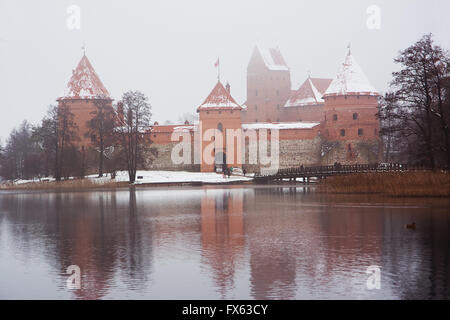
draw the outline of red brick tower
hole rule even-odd
[[[91,138],[85,135],[89,131],[87,123],[93,116],[92,112],[97,109],[96,102],[103,101],[112,108],[112,100],[109,93],[104,86],[85,54],[84,54],[75,70],[74,70],[71,78],[67,86],[66,92],[63,97],[57,99],[60,108],[64,103],[74,115],[74,121],[78,127],[78,133],[80,140],[77,145],[81,147],[88,147],[91,143]]]
[[[278,48],[264,49],[255,47],[247,68],[247,100],[245,104],[247,108],[245,112],[243,121],[246,123],[259,122],[274,122],[278,120],[279,111],[283,108],[291,93],[291,82],[289,69],[279,49]]]
[[[235,102],[230,93],[230,87],[228,84],[226,89],[219,80],[216,85],[204,102],[196,109],[199,114],[199,129],[201,136],[201,166],[200,168],[202,172],[213,172],[215,167],[222,167],[224,163],[228,167],[241,167],[242,163],[241,147],[241,124],[242,126],[241,113],[242,107]],[[227,132],[230,128],[239,135],[227,140]],[[218,137],[221,137],[221,142]]]
[[[344,62],[340,68],[337,75],[329,86],[324,95],[325,104],[324,108],[325,112],[325,135],[328,140],[340,141],[351,140],[378,140],[379,122],[376,115],[378,111],[378,100],[379,94],[376,89],[372,86],[353,56],[349,50]]]

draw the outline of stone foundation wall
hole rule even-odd
[[[380,144],[377,140],[373,141],[347,140],[348,141],[328,141],[320,137],[312,139],[292,140],[279,140],[279,168],[288,168],[304,166],[309,166],[332,165],[336,162],[343,164],[368,164],[379,163],[381,159]],[[191,148],[191,164],[174,164],[171,158],[172,149],[178,143],[173,143],[164,144],[152,144],[146,154],[145,168],[149,170],[190,171],[200,171],[200,164],[194,164],[194,147]],[[245,145],[245,158],[242,167],[249,173],[258,172],[262,169],[270,167],[270,165],[263,165],[260,163],[259,152],[257,149],[257,163],[250,163],[249,152],[249,142],[247,141]],[[269,140],[267,144],[267,153],[270,159],[270,155],[271,145]]]
[[[323,140],[321,149],[322,161],[322,165],[332,165],[336,162],[347,165],[354,164],[375,164],[381,162],[382,159],[381,144],[379,140],[362,141],[360,140],[332,141],[334,142]]]
[[[321,139],[318,136],[314,139],[292,140],[279,140],[279,168],[287,168],[303,166],[309,166],[320,165],[321,161],[320,153],[321,151]],[[248,172],[258,172],[262,169],[271,167],[269,165],[262,165],[259,160],[259,153],[258,156],[258,163],[249,163],[249,143],[246,143],[245,148],[245,163],[242,167]],[[267,147],[267,154],[270,155],[271,145],[269,140]]]
[[[194,146],[191,147],[191,155],[190,153],[191,164],[176,164],[173,162],[171,156],[173,147],[179,142],[174,142],[170,143],[159,144],[153,143],[147,149],[145,153],[145,168],[148,170],[157,170],[180,171],[200,171],[200,164],[194,164]]]

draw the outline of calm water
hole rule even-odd
[[[443,199],[384,199],[374,196],[353,196],[319,195],[299,187],[258,187],[188,188],[147,189],[89,192],[0,194],[0,298],[113,299],[117,298],[184,299],[324,299],[331,298],[370,299],[387,299],[450,298],[450,201]],[[66,284],[68,265],[78,265],[81,269],[81,290],[68,290]],[[368,290],[366,268],[375,264],[381,268],[381,290]],[[404,225],[413,221],[417,223],[416,231],[406,229]]]

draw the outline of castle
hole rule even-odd
[[[334,79],[307,78],[297,90],[291,90],[290,70],[279,49],[266,49],[254,47],[247,70],[247,100],[242,104],[237,103],[231,94],[231,87],[218,81],[206,99],[195,109],[199,115],[199,122],[174,125],[159,125],[157,121],[145,132],[157,154],[155,158],[149,154],[145,165],[147,169],[166,170],[213,171],[224,164],[229,167],[241,167],[250,172],[257,172],[266,166],[258,156],[250,162],[253,140],[266,139],[268,150],[272,147],[275,132],[277,137],[278,167],[284,168],[313,165],[329,165],[337,162],[346,164],[379,163],[381,147],[379,136],[378,103],[379,94],[366,77],[349,50]],[[87,58],[84,54],[68,84],[66,94],[57,101],[69,106],[80,131],[81,148],[89,147],[90,141],[86,134],[86,124],[95,108],[96,100],[101,99],[112,106],[112,99]],[[183,157],[189,161],[179,162],[173,161],[174,148],[179,148],[180,141],[191,144],[189,148],[183,149]],[[227,135],[229,131],[239,133],[232,136]],[[205,154],[210,154],[213,160],[208,160]]]

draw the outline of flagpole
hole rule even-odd
[[[218,80],[220,83],[220,58],[218,58]]]

